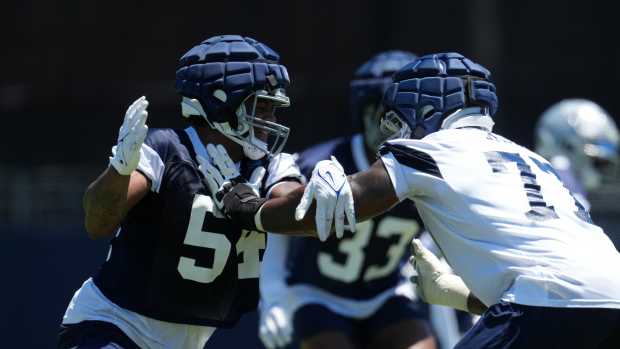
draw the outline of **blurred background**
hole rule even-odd
[[[109,153],[128,104],[143,94],[149,99],[149,127],[182,127],[178,97],[174,89],[174,74],[178,57],[207,37],[220,34],[241,34],[261,40],[279,52],[290,73],[292,107],[279,113],[281,122],[293,128],[286,149],[290,153],[319,141],[356,131],[348,112],[348,83],[356,67],[377,52],[388,49],[402,49],[421,54],[443,51],[458,51],[492,70],[500,99],[500,109],[496,118],[497,132],[530,148],[533,144],[533,127],[539,115],[551,104],[567,97],[588,97],[603,106],[619,122],[620,100],[616,95],[620,80],[620,46],[617,40],[617,17],[611,2],[564,1],[560,2],[475,0],[463,1],[366,0],[348,1],[205,1],[197,3],[134,1],[115,2],[66,0],[62,1],[27,0],[2,3],[2,53],[0,57],[0,110],[2,137],[0,151],[0,268],[4,277],[0,293],[0,331],[6,348],[54,348],[57,328],[65,308],[74,291],[105,259],[107,241],[89,241],[83,229],[81,198],[85,187],[107,166]],[[618,187],[613,181],[591,196],[594,219],[618,242],[620,214]],[[251,337],[255,335],[251,317],[245,322]],[[229,330],[215,337],[230,336]],[[213,348],[224,340],[216,338]]]

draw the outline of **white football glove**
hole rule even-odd
[[[120,175],[130,175],[137,167],[139,163],[141,152],[141,147],[148,131],[148,127],[145,123],[148,115],[147,108],[149,103],[143,95],[131,104],[126,112],[123,123],[120,128],[117,143],[112,149],[112,155],[109,160],[111,166],[113,166]]]
[[[282,307],[276,304],[261,309],[259,328],[259,336],[264,345],[267,349],[284,348],[291,342],[293,330],[291,319],[287,311]]]
[[[224,195],[217,195],[225,184],[230,182],[234,179],[239,180],[240,174],[235,164],[229,156],[225,148],[221,145],[207,144],[207,151],[212,161],[206,159],[200,155],[197,155],[197,160],[199,163],[199,169],[205,177],[210,191],[214,201],[219,209],[222,209],[223,205],[222,199]],[[247,183],[255,192],[259,197],[260,188],[263,178],[266,172],[265,168],[261,166],[256,168],[252,173],[250,179]]]
[[[448,266],[442,262],[429,250],[425,247],[419,239],[412,240],[412,255],[410,262],[417,272],[417,276],[412,277],[412,282],[416,283],[416,291],[419,297],[424,301],[431,304],[442,305],[469,312],[467,304],[470,291],[459,276],[453,274]]]
[[[348,223],[347,228],[354,232],[356,223],[354,205],[352,192],[344,170],[336,158],[332,156],[330,160],[323,160],[317,163],[312,173],[311,179],[306,186],[304,193],[295,211],[295,219],[299,221],[303,218],[311,205],[313,200],[316,200],[316,212],[315,219],[318,237],[321,241],[325,241],[329,236],[331,231],[332,223],[335,219],[335,227],[336,235],[339,239],[343,236],[345,228],[344,220],[346,215]]]

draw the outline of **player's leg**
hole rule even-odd
[[[298,340],[302,349],[353,349],[358,348],[351,339],[352,327],[351,320],[333,312],[324,306],[316,304],[310,304],[302,307],[297,310],[294,315],[294,331],[296,339]]]
[[[348,335],[340,332],[322,332],[314,336],[301,341],[301,349],[353,349],[357,348]]]
[[[429,323],[426,321],[427,315],[419,305],[408,298],[401,296],[395,296],[386,301],[379,310],[368,319],[363,321],[364,332],[366,333],[365,348],[398,349],[436,349],[437,345],[431,331]]]
[[[455,349],[481,349],[488,348],[509,349],[532,348],[596,348],[614,333],[614,327],[620,318],[620,310],[588,308],[556,308],[527,306],[502,302],[489,308],[472,328],[455,347]]]
[[[373,337],[364,348],[371,349],[387,348],[398,349],[437,349],[436,343],[428,328],[428,324],[422,320],[403,320],[383,328]]]
[[[58,349],[139,349],[139,347],[116,326],[107,322],[97,321],[85,321],[75,324],[61,325],[58,341]]]

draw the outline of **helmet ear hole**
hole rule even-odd
[[[426,134],[426,130],[420,125],[417,125],[413,132],[413,138],[415,139],[419,139],[423,138]]]

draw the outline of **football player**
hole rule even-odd
[[[343,208],[354,204],[359,220],[377,216],[399,202],[408,199],[413,200],[427,228],[452,268],[463,279],[443,278],[428,268],[418,268],[424,283],[435,283],[440,292],[424,293],[438,303],[460,309],[483,313],[480,319],[455,348],[615,348],[620,347],[620,278],[617,271],[620,255],[603,230],[592,222],[588,213],[559,179],[550,163],[541,156],[491,131],[498,101],[489,70],[457,53],[441,53],[422,56],[397,72],[383,99],[385,110],[382,121],[410,136],[386,142],[380,151],[381,157],[367,170],[346,177],[335,159],[318,162],[304,193],[298,188],[282,198],[267,200],[258,197],[242,183],[223,188],[226,214],[231,217],[250,216],[264,228],[274,232],[314,229],[316,224],[304,216],[316,197],[319,216],[327,222],[315,229],[331,229],[331,223],[342,227],[345,217]],[[416,255],[424,254],[415,240]],[[356,222],[346,215],[350,225]]]
[[[289,129],[275,121],[275,109],[290,105],[285,89],[290,82],[286,68],[278,63],[279,55],[264,44],[248,37],[225,35],[210,38],[190,50],[180,58],[176,75],[176,88],[182,98],[182,115],[191,125],[185,129],[149,129],[146,125],[148,100],[142,96],[128,108],[107,168],[88,188],[84,196],[85,226],[91,238],[112,238],[107,258],[100,268],[74,295],[63,318],[59,340],[59,348],[202,348],[217,327],[231,327],[244,312],[257,306],[259,268],[266,241],[265,233],[241,228],[224,218],[209,195],[214,182],[210,176],[206,182],[204,174],[213,170],[213,163],[225,169],[223,179],[242,177],[250,180],[260,195],[274,194],[288,186],[299,186],[304,179],[290,154],[279,153],[287,139]]]
[[[264,263],[261,281],[261,317],[259,334],[266,348],[283,347],[290,343],[293,336],[305,348],[352,348],[361,347],[384,348],[436,348],[425,319],[427,312],[412,301],[412,287],[402,270],[409,256],[409,241],[420,233],[423,226],[418,216],[410,214],[416,210],[411,201],[405,201],[385,214],[357,225],[356,234],[346,230],[343,240],[329,239],[323,243],[316,239],[307,237],[270,236],[269,253],[277,256]],[[379,129],[381,97],[391,82],[391,75],[416,57],[412,53],[401,51],[387,51],[376,55],[358,69],[350,86],[351,109],[355,124],[361,122],[363,132],[351,136],[338,138],[310,147],[299,154],[298,162],[303,174],[309,178],[317,162],[335,156],[340,160],[346,174],[366,170],[375,159],[380,143],[392,135],[389,130]]]
[[[587,210],[590,206],[587,197],[587,193],[599,188],[603,179],[611,175],[617,164],[619,132],[614,121],[604,109],[594,102],[586,99],[565,99],[551,106],[541,115],[537,124],[535,133],[536,143],[535,151],[549,161],[565,184],[581,202]]]

